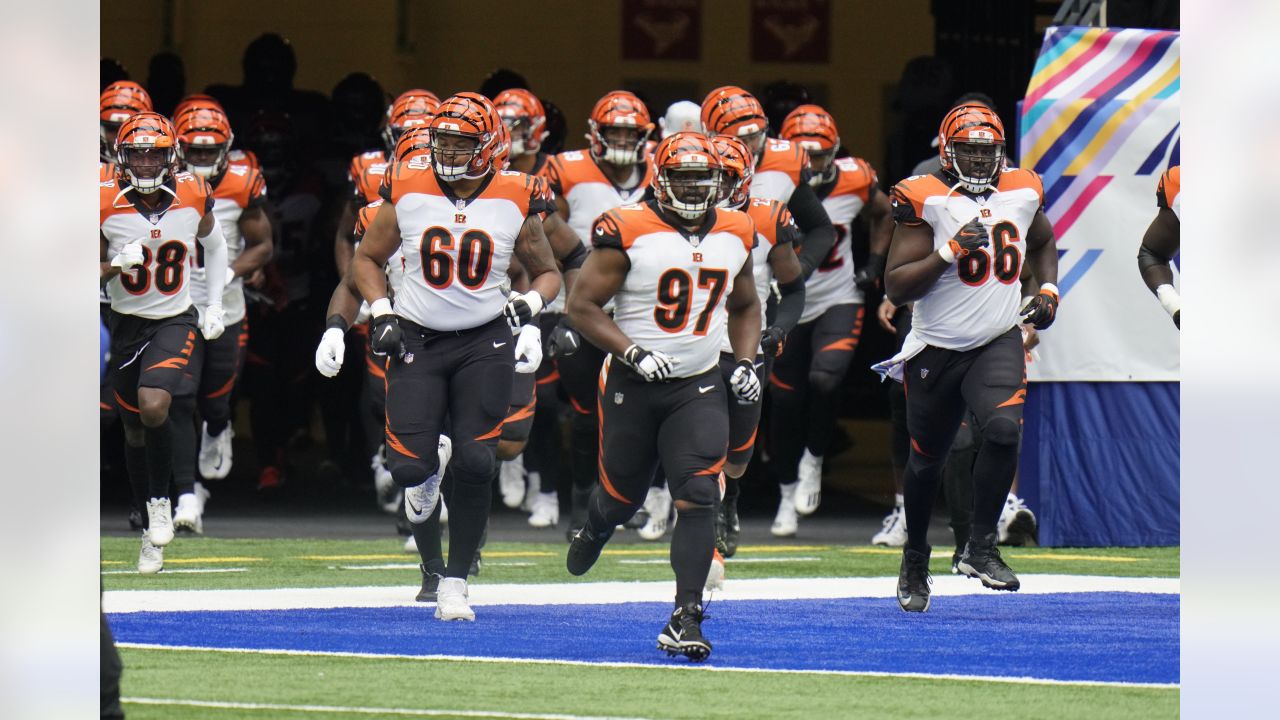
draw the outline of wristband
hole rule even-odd
[[[956,259],[956,252],[951,248],[952,241],[949,241],[936,251],[942,259],[948,264],[953,264]]]
[[[1060,292],[1055,284],[1047,282],[1042,284],[1040,289],[1041,293],[1047,292],[1053,295],[1055,299],[1060,299]]]
[[[388,298],[383,297],[373,301],[370,305],[370,312],[372,316],[376,318],[385,315],[393,313],[392,304]]]
[[[345,333],[349,326],[344,317],[340,313],[336,313],[327,317],[326,329],[337,329]]]
[[[1181,303],[1180,296],[1177,290],[1171,284],[1162,284],[1156,290],[1156,295],[1162,305],[1166,311],[1171,317],[1176,313],[1180,311]]]

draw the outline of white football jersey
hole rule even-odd
[[[631,265],[615,297],[614,322],[631,341],[646,350],[663,352],[678,360],[672,377],[692,377],[716,366],[727,335],[727,300],[735,278],[749,258],[756,241],[754,223],[746,213],[716,208],[702,233],[682,233],[662,219],[652,202],[624,206],[600,216],[592,230],[593,246],[615,248],[625,252]]]
[[[475,194],[465,200],[456,198],[445,184],[438,182],[425,155],[391,166],[381,191],[384,198],[394,206],[401,236],[403,281],[392,303],[397,314],[431,330],[460,330],[481,327],[501,314],[509,287],[508,268],[520,230],[528,217],[549,211],[543,180],[517,172],[503,171],[492,174]]]
[[[239,225],[240,216],[247,208],[261,205],[266,199],[266,187],[260,171],[245,164],[230,164],[217,186],[213,187],[213,212],[221,226],[226,241],[228,266],[238,258],[244,249],[243,237]],[[225,322],[229,325],[245,318],[246,311],[242,277],[236,277],[233,281],[226,283],[222,300]],[[192,270],[190,290],[193,302],[201,307],[207,305],[207,297],[202,249],[197,246],[197,261]]]
[[[387,279],[389,293],[389,297],[394,298],[400,291],[403,285],[405,258],[402,247],[398,247],[388,259],[383,269]],[[355,247],[359,246],[361,240],[385,201],[379,198],[362,207],[357,214],[353,232]],[[363,315],[367,309],[367,304],[363,303],[359,314]]]
[[[561,152],[548,160],[543,172],[553,193],[563,198],[568,205],[569,213],[567,223],[584,245],[590,247],[590,231],[595,220],[605,212],[626,205],[640,202],[649,186],[651,169],[648,161],[639,167],[640,179],[632,188],[623,189],[613,184],[603,173],[586,150]],[[547,308],[549,312],[563,312],[566,295],[563,287],[560,294]]]
[[[795,244],[802,236],[785,204],[766,198],[751,198],[742,209],[752,218],[756,235],[756,244],[752,252],[752,263],[755,286],[760,302],[761,330],[766,327],[766,308],[770,293],[770,286],[774,276],[769,259],[770,253],[779,245],[784,246],[782,251],[793,252]],[[721,346],[721,352],[732,353],[727,332]]]
[[[935,250],[947,244],[961,227],[976,217],[989,229],[990,245],[956,261],[914,305],[911,331],[925,344],[960,351],[981,347],[1018,324],[1021,299],[1020,273],[1025,258],[1027,233],[1044,200],[1041,179],[1032,171],[1011,167],[1002,172],[994,192],[975,197],[950,188],[938,175],[911,176],[894,187],[892,198],[895,221],[910,225],[926,222],[933,230]]]
[[[205,214],[212,211],[212,191],[206,181],[187,172],[176,172],[166,186],[174,192],[172,196],[163,189],[156,191],[169,200],[168,204],[154,211],[132,203],[131,194],[122,193],[121,183],[114,178],[100,182],[100,229],[108,244],[107,259],[113,258],[130,242],[140,241],[144,248],[144,264],[112,277],[107,286],[112,308],[117,312],[149,319],[161,319],[175,316],[187,310],[192,304],[189,288],[191,271],[195,263],[198,227]]]
[[[806,281],[805,307],[800,322],[806,323],[815,320],[834,305],[864,303],[864,296],[854,283],[855,270],[851,238],[853,221],[866,205],[875,189],[876,174],[864,160],[850,157],[834,159],[838,173],[833,184],[821,199],[824,207],[833,224],[836,239],[831,250]]]
[[[752,198],[769,198],[785,204],[789,202],[795,189],[808,178],[808,156],[806,151],[797,144],[784,139],[768,138],[763,152],[755,170],[749,193]]]

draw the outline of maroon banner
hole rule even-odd
[[[755,62],[782,62],[827,63],[830,58],[830,23],[831,7],[830,0],[751,0],[751,59]]]
[[[626,60],[700,60],[701,38],[702,0],[624,0],[622,4],[622,57]]]

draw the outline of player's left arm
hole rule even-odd
[[[1037,330],[1047,329],[1054,321],[1059,300],[1059,293],[1056,283],[1058,276],[1058,254],[1052,226],[1042,209],[1037,211],[1028,229],[1026,241],[1026,264],[1030,269],[1032,275],[1040,284],[1039,290],[1024,306],[1020,314],[1026,318],[1023,322],[1032,324]]]
[[[538,294],[538,307],[532,310],[532,315],[536,316],[544,306],[558,295],[561,285],[561,275],[557,268],[554,255],[544,231],[542,218],[536,215],[527,217],[516,240],[515,253],[530,278],[530,292]],[[526,300],[529,293],[525,293]]]
[[[111,264],[109,256],[109,242],[105,235],[100,230],[100,276],[103,284],[121,272],[121,268]]]
[[[1138,254],[1138,264],[1144,283],[1160,300],[1163,307],[1174,319],[1176,325],[1180,328],[1180,297],[1173,285],[1173,274],[1170,264],[1180,249],[1180,223],[1175,213],[1169,207],[1162,207],[1144,235]]]
[[[755,288],[752,255],[748,253],[745,262],[735,278],[733,288],[726,299],[728,337],[735,359],[753,364],[761,339],[760,312],[760,301]]]
[[[571,290],[579,271],[586,259],[587,251],[577,236],[557,211],[547,215],[543,222],[543,229],[554,256],[563,269],[562,276],[566,294]]]
[[[203,246],[206,268],[224,268],[228,266],[228,255],[225,237],[220,225],[210,207],[204,214],[198,226],[196,239]],[[206,281],[210,306],[221,306],[227,276],[225,272],[206,272]]]
[[[879,191],[873,184],[869,201],[864,211],[869,224],[870,238],[869,256],[865,267],[859,269],[855,279],[856,285],[865,291],[872,290],[879,284],[884,272],[894,228],[891,203],[887,194]]]
[[[798,250],[799,257],[804,276],[808,277],[823,261],[829,253],[835,242],[835,231],[831,221],[815,191],[806,183],[801,183],[793,192],[787,204],[787,208],[803,234],[802,246]]]
[[[273,243],[271,222],[268,214],[261,204],[246,209],[242,212],[238,222],[245,246],[240,256],[230,266],[237,277],[248,277],[268,263],[273,255]]]

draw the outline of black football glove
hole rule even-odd
[[[769,357],[777,357],[781,352],[785,343],[786,333],[781,327],[775,326],[769,326],[763,330],[760,342],[760,346],[763,354]]]
[[[879,287],[885,266],[885,256],[872,254],[868,257],[868,261],[864,267],[860,267],[855,274],[855,285],[865,293],[870,293]]]
[[[1020,314],[1025,318],[1024,323],[1030,323],[1038,330],[1043,330],[1049,327],[1054,322],[1059,301],[1057,293],[1043,287],[1037,295],[1032,298],[1022,310]]]
[[[957,260],[989,244],[989,236],[987,228],[975,217],[959,229],[952,239],[948,241],[948,245]]]
[[[548,356],[554,358],[571,356],[580,349],[582,342],[581,337],[577,331],[570,327],[566,319],[562,318],[551,332],[548,338]]]
[[[403,334],[398,322],[398,317],[393,313],[387,313],[373,318],[373,326],[370,332],[369,340],[374,355],[383,356],[393,354],[398,357],[404,354]]]

